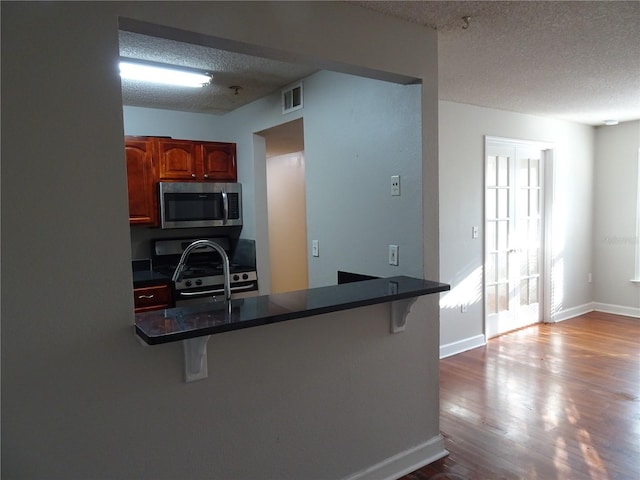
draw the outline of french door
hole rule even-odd
[[[485,188],[485,250],[484,271],[485,293],[485,333],[488,338],[540,321],[542,296],[543,234],[544,221],[543,214],[543,147],[537,144],[487,138],[486,143]]]

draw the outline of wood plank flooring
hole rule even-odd
[[[487,345],[440,361],[441,430],[449,456],[406,476],[401,480],[526,479],[555,480],[575,479],[606,480],[640,480],[640,319],[593,312],[558,324],[539,324],[490,340]]]

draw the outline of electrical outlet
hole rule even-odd
[[[461,304],[460,309],[461,309],[461,313],[467,313],[468,309],[468,308],[467,304]]]
[[[398,245],[389,245],[388,255],[389,257],[389,264],[394,266],[398,266],[399,265],[398,254]]]
[[[472,229],[472,237],[473,239],[477,239],[479,236],[479,229],[477,226],[473,226]]]
[[[394,196],[400,196],[400,176],[396,175],[392,175],[394,176],[391,176],[391,195]]]
[[[312,256],[315,257],[319,257],[319,241],[317,240],[312,240]]]

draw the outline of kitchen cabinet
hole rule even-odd
[[[170,308],[174,305],[172,305],[171,289],[168,284],[157,285],[134,288],[134,310],[136,313],[161,309]]]
[[[153,140],[143,137],[125,137],[125,152],[127,173],[129,212],[130,224],[154,226],[158,224],[158,215],[154,155]]]
[[[237,182],[236,143],[206,142],[201,144],[202,166],[202,173],[205,180],[211,180],[233,182]]]
[[[156,144],[159,168],[159,180],[162,181],[168,180],[183,181],[195,180],[197,176],[197,153],[198,147],[196,143],[188,140],[158,139]]]
[[[186,140],[164,139],[157,139],[156,148],[159,167],[159,181],[220,181],[237,182],[236,147],[234,143],[210,142],[198,142]]]

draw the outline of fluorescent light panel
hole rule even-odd
[[[177,68],[163,67],[129,61],[120,61],[119,65],[121,78],[160,84],[180,86],[196,88],[200,88],[211,82],[211,76],[204,73],[193,72]]]

